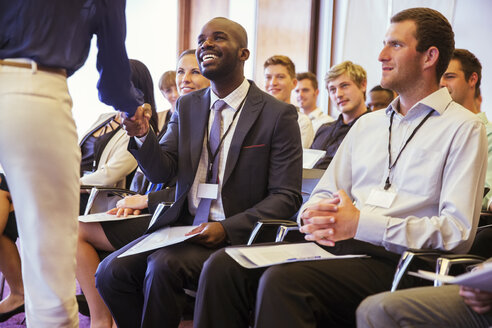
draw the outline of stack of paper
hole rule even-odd
[[[303,149],[303,168],[306,169],[312,169],[317,162],[326,155],[326,151],[314,149]]]
[[[422,270],[417,271],[419,272],[409,272],[409,274],[417,277],[433,281],[436,280],[449,284],[456,284],[479,289],[485,291],[492,292],[492,263],[484,263],[482,268],[478,268],[471,272],[456,276],[443,275],[437,274],[433,272]]]
[[[103,212],[101,213],[97,213],[86,215],[79,216],[78,219],[81,222],[96,222],[113,221],[130,219],[150,216],[150,214],[131,215],[125,216],[127,217],[122,216],[118,216],[114,215]]]
[[[366,257],[366,255],[350,255],[336,256],[326,251],[314,243],[297,243],[293,244],[281,244],[265,246],[233,247],[226,248],[226,253],[239,263],[241,265],[246,268],[253,268],[264,267],[284,263],[315,260],[338,259],[360,257]]]
[[[140,253],[155,249],[161,248],[167,246],[179,243],[191,238],[197,235],[199,233],[186,236],[184,235],[198,226],[178,226],[176,227],[167,227],[156,231],[150,234],[146,237],[123,253],[117,257],[122,257]]]

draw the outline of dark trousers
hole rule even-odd
[[[200,279],[194,314],[194,327],[208,327],[221,328],[246,327],[254,321],[255,328],[273,327],[292,328],[311,327],[355,327],[355,313],[358,305],[367,296],[390,289],[397,262],[399,256],[385,251],[378,248],[371,258],[343,259],[291,263],[258,269],[245,269],[238,264],[222,250],[215,253],[206,261]],[[352,247],[348,247],[338,254],[347,253]]]
[[[200,273],[204,262],[214,250],[198,245],[190,243],[182,243],[143,253],[120,258],[116,257],[141,239],[140,238],[108,256],[99,266],[96,275],[96,286],[104,301],[109,308],[118,327],[122,328],[151,327],[178,327],[183,310],[186,304],[186,297],[183,288],[196,290]]]

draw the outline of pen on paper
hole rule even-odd
[[[320,256],[310,256],[312,257],[307,257],[291,258],[287,259],[287,261],[293,261],[310,260],[319,259],[322,257]]]

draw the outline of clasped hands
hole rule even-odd
[[[346,240],[354,237],[356,233],[360,214],[359,210],[353,205],[352,201],[345,192],[344,190],[339,190],[333,198],[322,200],[317,203],[310,206],[305,209],[301,216],[303,225],[301,226],[300,231],[306,234],[305,239],[311,241],[315,241],[320,244],[327,246],[334,246],[336,241]]]
[[[152,111],[151,107],[147,102],[141,106],[138,107],[134,115],[130,118],[124,118],[122,122],[123,129],[125,130],[130,137],[142,137],[148,134],[149,128],[149,122],[152,115]]]

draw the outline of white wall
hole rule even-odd
[[[344,60],[350,60],[364,67],[368,74],[368,90],[379,83],[381,74],[381,65],[377,59],[382,46],[382,42],[391,16],[401,10],[412,7],[424,6],[439,10],[450,22],[454,29],[456,47],[468,49],[478,57],[483,67],[482,89],[483,99],[482,109],[492,120],[492,55],[492,43],[487,41],[492,30],[492,21],[490,17],[492,10],[492,1],[488,0],[336,0],[334,43],[332,63],[336,64]],[[330,58],[330,54],[321,46],[319,56]],[[321,90],[323,99],[328,99],[326,90]],[[334,117],[339,114],[333,107],[331,112]],[[324,108],[326,112],[326,102],[320,102]],[[330,3],[334,0],[325,0],[324,3]],[[326,71],[320,73],[325,75]]]
[[[126,12],[127,20],[127,32],[126,45],[129,58],[137,59],[143,62],[149,69],[153,78],[157,111],[169,108],[169,105],[158,90],[158,80],[164,71],[175,70],[177,46],[177,0],[134,0],[127,2]],[[96,68],[96,57],[97,51],[96,40],[94,36],[88,60],[82,68],[69,78],[68,83],[73,100],[73,113],[79,135],[86,131],[101,113],[114,110],[99,101],[96,86],[98,75]]]

